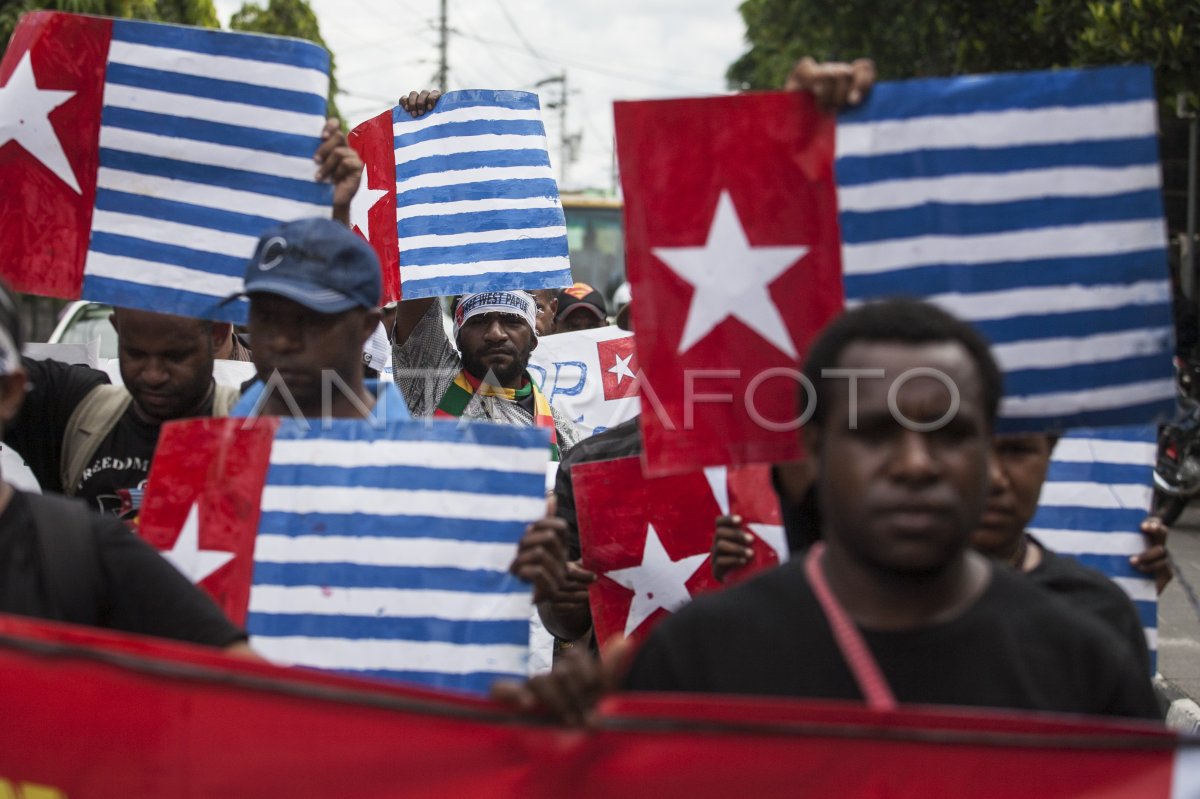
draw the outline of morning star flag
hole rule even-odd
[[[706,465],[781,461],[797,458],[797,367],[813,336],[843,308],[840,256],[832,166],[834,121],[816,109],[810,97],[795,92],[698,99],[615,103],[615,124],[624,195],[627,268],[635,301],[632,311],[642,372],[655,395],[643,390],[641,419],[647,474],[655,476],[694,471]]]
[[[329,58],[324,48],[297,39],[40,11],[23,15],[0,65],[0,183],[0,239],[7,249],[1,272],[18,290],[66,298],[81,298],[181,315],[244,321],[245,302],[217,308],[218,301],[241,289],[243,269],[261,232],[278,221],[329,214],[332,188],[314,181],[313,160],[325,119]]]
[[[530,589],[507,572],[526,524],[544,514],[544,477],[549,449],[545,430],[500,425],[418,421],[375,425],[356,420],[332,420],[310,428],[290,419],[261,418],[248,425],[241,419],[176,422],[164,426],[141,513],[141,534],[196,583],[213,592],[231,618],[244,621],[254,649],[271,661],[478,693],[484,692],[496,677],[524,677],[528,658]]]
[[[1058,441],[1039,500],[1038,511],[1029,526],[1029,532],[1056,553],[1076,558],[1079,562],[1108,576],[1130,596],[1139,612],[1153,660],[1157,647],[1157,596],[1154,581],[1132,567],[1128,559],[1147,548],[1139,526],[1150,510],[1157,437],[1154,426],[1075,430]]]
[[[633,334],[614,326],[569,332],[540,337],[530,358],[528,370],[551,405],[575,424],[584,435],[591,435],[630,419],[639,412],[639,367]]]
[[[516,91],[472,90],[445,93],[432,111],[416,119],[398,106],[354,129],[350,141],[364,157],[366,181],[355,200],[352,220],[380,255],[385,271],[399,267],[401,293],[408,299],[503,289],[557,288],[572,285],[565,220],[549,158],[537,94]]]
[[[994,351],[1005,372],[1006,395],[1001,408],[1001,429],[1030,431],[1143,423],[1173,408],[1172,327],[1157,137],[1157,109],[1151,69],[1147,67],[1107,68],[883,83],[861,107],[838,115],[836,167],[846,296],[850,303],[897,294],[921,296],[978,325],[994,344]]]
[[[639,457],[579,464],[573,468],[583,567],[600,575],[588,590],[597,639],[603,649],[615,635],[643,640],[655,624],[687,603],[693,596],[722,587],[713,577],[710,557],[718,514],[741,514],[751,534],[757,538],[754,560],[727,577],[729,583],[789,559],[778,501],[771,485],[769,465],[753,465],[734,468],[715,467],[704,471],[657,478],[644,477]]]

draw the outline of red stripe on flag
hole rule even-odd
[[[99,162],[99,134],[111,21],[103,18],[44,12],[23,15],[0,64],[0,88],[6,108],[0,111],[0,117],[10,123],[16,114],[20,122],[0,134],[0,221],[0,238],[6,254],[0,262],[0,274],[18,291],[65,298],[78,298],[82,287],[84,262],[89,242]],[[48,123],[53,133],[35,136],[33,146],[21,143],[21,133]],[[26,68],[31,66],[36,92],[20,92]],[[59,146],[66,162],[55,162]],[[71,92],[70,97],[42,92]],[[62,102],[48,111],[46,107],[61,98]],[[68,184],[73,179],[79,190]]]

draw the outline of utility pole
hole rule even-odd
[[[535,84],[538,88],[552,84],[558,84],[560,91],[558,97],[545,103],[544,107],[549,110],[555,110],[559,111],[560,147],[560,184],[564,185],[568,184],[568,171],[569,165],[577,160],[579,147],[582,136],[581,132],[569,133],[567,126],[567,114],[569,93],[567,75],[565,70],[559,75],[544,79]]]
[[[439,63],[438,70],[435,80],[441,92],[445,93],[447,89],[448,75],[448,38],[449,34],[448,23],[448,0],[440,0],[440,16]]]

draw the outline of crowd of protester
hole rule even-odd
[[[496,685],[495,696],[520,707],[548,709],[567,722],[583,721],[600,696],[611,690],[691,691],[845,699],[885,708],[898,703],[964,705],[1162,718],[1151,685],[1146,640],[1131,600],[1109,579],[1055,554],[1027,532],[1056,440],[1050,435],[999,436],[993,430],[1004,381],[986,342],[972,327],[929,305],[901,299],[869,304],[842,315],[822,333],[804,362],[818,401],[801,433],[808,459],[771,469],[793,559],[757,578],[697,599],[658,626],[636,654],[617,644],[602,663],[592,633],[587,589],[598,577],[582,567],[572,469],[580,463],[637,455],[643,447],[636,418],[587,438],[546,399],[526,369],[541,337],[602,326],[628,314],[628,302],[610,310],[601,292],[582,282],[560,291],[490,291],[456,298],[449,333],[436,298],[382,305],[380,270],[373,250],[347,228],[363,164],[332,121],[314,158],[335,189],[332,218],[294,221],[264,232],[245,273],[244,297],[249,299],[248,348],[227,325],[120,308],[113,314],[123,386],[112,386],[102,371],[21,357],[20,323],[10,294],[0,289],[0,416],[4,442],[25,457],[46,495],[31,495],[0,482],[0,611],[195,642],[252,656],[245,636],[198,590],[116,517],[134,520],[162,424],[175,419],[222,415],[363,418],[447,417],[546,428],[560,464],[548,514],[529,523],[511,570],[528,583],[541,620],[560,644],[556,667],[526,682]],[[886,387],[863,382],[856,397],[857,425],[849,424],[846,381],[823,378],[822,369],[885,369],[888,373],[932,366],[953,378],[962,399],[947,425],[914,430],[895,421]],[[860,101],[875,80],[871,62],[820,65],[805,58],[788,77],[788,88],[809,91],[829,110]],[[712,569],[720,581],[755,557],[756,540],[735,515],[713,519]],[[934,386],[913,380],[897,398],[909,420],[936,420],[946,416],[948,397]],[[1170,578],[1163,524],[1152,517],[1141,528],[1148,544],[1134,564],[1163,587]],[[363,368],[362,347],[381,325],[393,343],[395,382],[374,380]],[[239,391],[215,384],[213,360],[231,350],[253,362],[257,376]],[[413,92],[399,102],[416,117],[436,107],[438,92]],[[331,374],[344,388],[327,399],[321,388]]]

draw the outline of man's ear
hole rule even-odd
[[[210,333],[211,339],[211,348],[213,352],[217,352],[225,343],[233,333],[233,324],[225,322],[212,322]]]
[[[115,310],[110,314],[109,319],[110,324],[119,336],[118,316]]]
[[[24,400],[26,392],[27,374],[20,369],[12,374],[0,378],[0,425],[6,428],[11,421],[16,417]]]
[[[376,309],[364,310],[362,326],[362,334],[360,344],[365,344],[367,340],[371,337],[381,322],[383,316],[377,307]]]
[[[822,432],[819,425],[814,424],[810,422],[803,425],[800,432],[801,442],[810,479],[815,479],[820,467],[823,442]]]
[[[558,309],[559,305],[559,299],[557,295],[549,301],[549,312],[552,319],[557,316]]]

